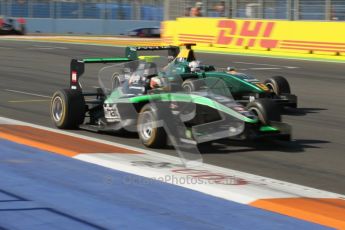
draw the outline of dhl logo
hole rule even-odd
[[[253,21],[245,21],[241,22],[233,20],[220,20],[217,26],[220,30],[218,36],[216,40],[216,44],[225,45],[246,46],[250,47],[257,46],[268,49],[277,47],[278,44],[278,40],[269,39],[275,26],[275,22]]]

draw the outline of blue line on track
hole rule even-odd
[[[176,186],[91,164],[0,139],[0,202],[0,229],[72,229],[192,229],[202,230],[237,229],[292,229],[316,230],[329,228],[315,224],[214,197],[198,192]]]

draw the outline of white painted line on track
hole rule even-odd
[[[17,100],[7,101],[10,103],[25,103],[40,102],[47,102],[51,100],[45,99],[40,99],[38,100]]]
[[[249,70],[278,70],[282,68],[270,67],[266,67],[268,68],[264,67],[262,68],[249,68]]]
[[[243,62],[242,62],[235,62],[233,63],[242,64],[256,65],[263,66],[269,66],[282,68],[283,67],[283,68],[294,69],[299,68],[300,67],[290,66],[284,66],[270,64],[260,63]]]
[[[40,97],[47,98],[51,98],[51,96],[44,95],[33,93],[23,91],[19,91],[10,89],[4,89],[4,91],[16,93],[28,95]]]
[[[40,48],[34,47],[30,47],[26,49],[33,50],[53,50],[56,48],[50,47],[46,47],[42,48],[44,47]]]
[[[33,45],[33,47],[29,47],[26,49],[37,50],[45,50],[60,49],[68,49],[67,47],[57,46],[47,46],[37,45]]]

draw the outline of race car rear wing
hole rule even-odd
[[[138,51],[150,51],[167,50],[168,52],[168,56],[175,58],[178,54],[180,51],[179,47],[177,46],[142,46],[140,47],[127,47],[125,53],[125,57],[129,58],[133,60],[137,60],[139,56],[138,53]]]
[[[178,46],[185,46],[187,50],[188,49],[192,49],[192,46],[196,46],[196,43],[182,43]]]
[[[74,90],[81,90],[79,83],[79,78],[83,75],[85,68],[85,64],[90,63],[118,63],[134,61],[139,59],[138,51],[149,51],[166,50],[168,51],[168,55],[172,57],[172,58],[176,58],[180,51],[179,46],[141,46],[137,47],[127,47],[125,51],[125,58],[96,58],[74,59],[71,60],[70,69],[70,88]]]
[[[81,90],[79,82],[79,79],[83,74],[85,70],[85,64],[88,63],[119,63],[132,61],[132,59],[126,58],[87,58],[83,59],[72,59],[70,65],[70,88],[74,90]]]

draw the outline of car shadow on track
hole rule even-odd
[[[199,143],[198,148],[201,154],[229,154],[245,152],[266,151],[264,152],[270,151],[281,152],[298,153],[303,152],[307,149],[314,148],[322,148],[318,145],[329,143],[331,142],[323,140],[303,139],[298,139],[291,141],[283,141],[266,139],[254,140],[239,140],[223,139],[214,141],[200,144]],[[98,134],[102,134],[108,136],[110,135],[118,138],[133,139],[133,140],[137,139],[140,144],[139,138],[137,133],[129,132],[122,133],[108,132],[101,132]],[[157,150],[161,149],[168,150],[174,150],[174,148],[170,142],[162,148],[152,149],[153,150]]]
[[[304,116],[308,114],[319,113],[321,111],[328,110],[324,108],[285,108],[282,110],[282,114],[284,115],[299,116]]]
[[[138,134],[134,132],[124,131],[119,132],[113,131],[100,131],[97,133],[103,135],[108,136],[112,136],[117,138],[130,139],[139,139],[139,135]]]
[[[246,152],[263,151],[267,152],[268,151],[284,152],[295,153],[304,152],[306,148],[321,148],[316,145],[330,143],[329,141],[319,140],[304,139],[294,140],[289,142],[283,141],[268,140],[256,141],[243,141],[229,140],[223,139],[225,140],[214,141],[209,143],[205,143],[198,146],[200,153],[205,154],[228,154]]]

